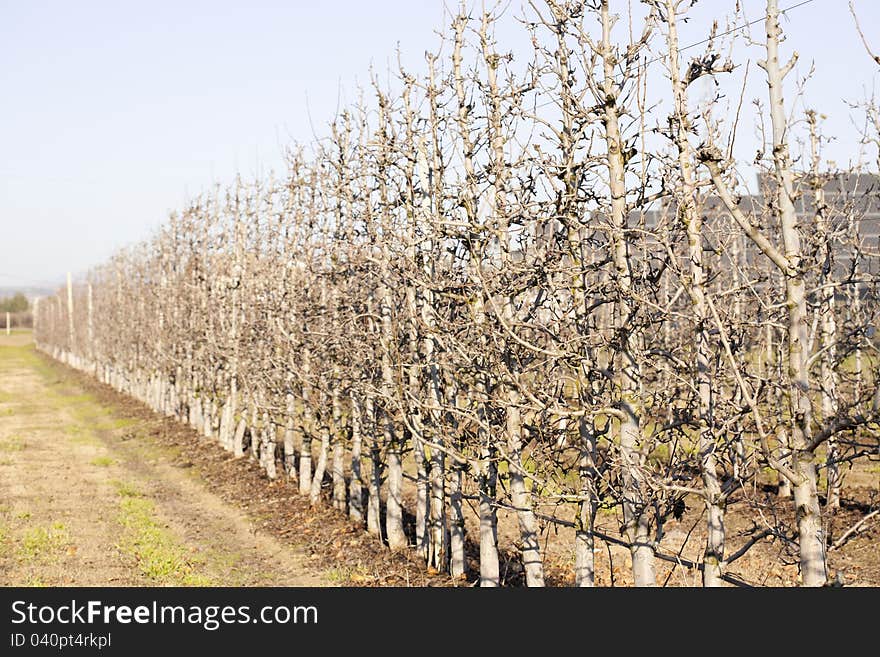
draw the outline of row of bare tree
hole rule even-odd
[[[821,124],[816,112],[795,119],[806,128],[808,155],[796,161],[791,154],[795,123],[781,91],[794,63],[780,60],[781,28],[776,0],[767,0],[763,67],[768,89],[766,150],[758,156],[762,196],[739,197],[742,184],[730,155],[734,129],[688,98],[692,83],[731,72],[713,37],[702,54],[684,63],[677,31],[692,0],[649,0],[641,32],[621,29],[608,0],[543,0],[523,22],[532,37],[533,58],[519,69],[493,38],[496,15],[461,12],[451,20],[440,54],[428,54],[423,76],[400,70],[394,92],[374,79],[371,92],[336,118],[326,139],[289,149],[285,176],[236,184],[197,198],[147,242],[126,250],[36,308],[39,347],[194,427],[235,454],[257,460],[270,478],[287,477],[317,506],[328,500],[396,549],[412,543],[430,567],[462,577],[470,568],[468,542],[474,546],[482,586],[502,584],[498,535],[499,511],[517,520],[522,573],[528,586],[545,584],[543,532],[560,525],[573,528],[576,584],[594,584],[597,540],[627,545],[635,585],[655,585],[657,560],[666,558],[663,527],[694,499],[705,508],[702,555],[696,564],[708,586],[741,581],[731,565],[756,543],[775,540],[796,545],[802,583],[812,586],[828,581],[824,515],[840,504],[845,474],[857,459],[878,454],[877,243],[865,237],[866,185],[849,194],[826,194],[834,180],[859,178],[820,171]],[[729,536],[724,513],[731,499],[768,509],[758,487],[772,483],[796,514],[760,513],[750,533]],[[649,92],[646,69],[665,65],[668,84],[655,99]],[[620,513],[619,534],[596,530],[599,509]],[[414,514],[414,531],[405,532],[407,513]]]

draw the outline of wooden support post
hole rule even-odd
[[[68,327],[68,334],[69,342],[68,349],[72,352],[74,348],[74,329],[73,306],[72,277],[71,273],[67,272],[67,293]]]

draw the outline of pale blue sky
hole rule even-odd
[[[190,195],[233,179],[237,170],[248,176],[279,167],[281,147],[292,140],[309,141],[313,126],[320,135],[335,112],[342,87],[350,101],[358,81],[367,82],[370,63],[381,69],[394,60],[397,42],[409,67],[422,72],[422,52],[436,48],[444,13],[442,0],[193,2],[188,0],[139,2],[0,0],[0,275],[0,286],[59,283],[68,269],[79,273],[109,256],[118,247],[143,239]],[[842,164],[856,155],[858,139],[845,100],[857,101],[880,79],[859,42],[845,0],[815,0],[793,11],[784,26],[791,32],[785,51],[799,50],[801,74],[816,60],[816,73],[807,89],[807,102],[828,114],[826,129],[837,138],[825,154]],[[685,43],[702,38],[712,18],[721,18],[733,9],[734,0],[703,0],[683,32]],[[880,52],[880,1],[855,1],[867,37]],[[521,13],[519,0],[513,1],[499,33],[499,46],[517,49],[523,32],[511,19]],[[747,113],[736,153],[750,160],[756,149],[751,119]],[[750,66],[748,98],[766,95],[758,68]],[[744,0],[748,19],[761,17],[763,0]],[[759,48],[740,46],[735,60],[760,57]],[[728,84],[737,91],[742,82],[741,71]],[[783,8],[799,0],[779,0]],[[751,28],[759,39],[762,25]]]

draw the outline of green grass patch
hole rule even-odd
[[[128,418],[118,418],[110,417],[104,422],[104,426],[102,428],[113,430],[127,428],[137,423],[136,419]]]
[[[0,441],[0,450],[10,452],[22,451],[26,446],[24,439],[19,436],[11,436]]]
[[[82,393],[80,394],[66,397],[67,402],[70,404],[80,404],[91,403],[95,401],[94,396],[89,393]]]
[[[870,381],[871,377],[871,373],[880,363],[880,356],[870,351],[862,351],[861,360],[862,371],[866,379]],[[839,369],[846,373],[851,374],[856,372],[856,358],[854,353],[847,356],[839,365]]]
[[[209,578],[197,572],[196,568],[202,562],[188,556],[182,546],[177,543],[172,535],[161,526],[157,520],[155,506],[152,501],[141,496],[134,487],[121,482],[116,482],[117,490],[121,496],[118,520],[124,529],[124,534],[119,544],[121,550],[135,559],[142,574],[160,584],[184,586],[208,586],[213,583]]]
[[[610,496],[602,496],[596,510],[597,515],[608,516],[608,517],[617,515],[619,507],[617,500]]]
[[[108,467],[116,463],[111,457],[105,456],[98,456],[91,460],[90,464],[100,467]]]
[[[31,561],[39,558],[48,557],[62,549],[69,541],[69,535],[64,525],[57,521],[48,527],[34,527],[26,529],[22,534],[19,556],[26,561]]]
[[[113,480],[111,483],[119,496],[124,498],[135,497],[141,497],[142,493],[134,486],[127,482],[119,480]]]
[[[53,383],[57,381],[58,375],[45,358],[41,357],[33,344],[29,344],[15,347],[8,347],[7,358],[10,365],[23,365],[35,370],[44,377],[53,379]]]

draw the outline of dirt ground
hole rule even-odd
[[[440,573],[428,571],[413,550],[392,551],[331,507],[314,508],[285,480],[270,481],[249,458],[235,460],[215,443],[201,438],[187,426],[152,413],[147,407],[34,351],[27,335],[0,337],[0,584],[207,585],[475,586],[476,546],[469,545],[471,573],[467,579],[455,581]],[[673,561],[658,561],[658,583],[667,586],[699,586],[699,572],[675,563],[675,556],[698,561],[703,521],[700,505],[691,503],[681,518],[667,523],[660,550]],[[880,524],[876,515],[838,549],[829,551],[830,574],[846,585],[880,586]],[[796,559],[790,543],[762,541],[729,568],[733,575],[751,585],[791,586],[797,584]],[[848,476],[842,509],[826,521],[832,543],[880,503],[880,471],[875,463],[868,463]],[[731,554],[748,539],[748,532],[782,507],[782,519],[791,524],[790,504],[771,504],[774,492],[770,486],[731,498],[726,519]],[[572,585],[573,531],[549,526],[542,537],[548,585]],[[628,554],[625,548],[596,541],[596,581],[603,586],[630,586]],[[516,519],[502,510],[499,514],[499,541],[503,545],[502,572],[506,585],[522,583],[516,556]],[[619,536],[619,517],[600,512],[596,529],[612,536]],[[469,512],[468,530],[477,519]]]
[[[168,449],[132,438],[146,426],[121,414],[77,384],[76,377],[50,364],[30,347],[28,335],[0,336],[0,585],[69,585],[92,586],[137,585],[272,585],[311,586],[332,583],[309,565],[305,555],[296,546],[257,529],[245,513],[206,488]]]

